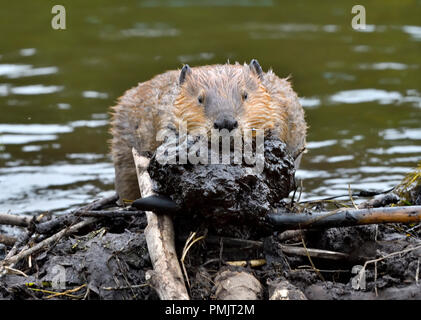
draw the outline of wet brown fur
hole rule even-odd
[[[227,114],[237,119],[240,132],[244,129],[261,129],[274,131],[286,144],[293,156],[298,156],[297,167],[301,156],[299,154],[305,146],[306,126],[303,110],[297,96],[288,80],[279,78],[270,70],[264,74],[262,79],[247,65],[242,65],[238,64],[212,65],[192,68],[181,86],[178,82],[180,71],[169,71],[159,75],[127,91],[118,100],[118,104],[112,108],[111,133],[113,137],[111,141],[111,150],[116,172],[116,189],[121,199],[133,200],[139,197],[138,184],[131,149],[135,147],[142,152],[153,152],[160,145],[156,138],[159,130],[177,129],[187,122],[187,131],[191,134],[204,130],[208,132],[212,129],[215,118],[220,114]],[[198,102],[198,96],[203,96],[204,101],[203,105]],[[241,100],[244,92],[249,93],[246,100]]]

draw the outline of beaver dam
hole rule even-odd
[[[421,166],[406,177],[399,186],[385,192],[359,191],[349,190],[348,200],[324,199],[308,202],[300,202],[300,188],[293,183],[293,160],[285,156],[268,163],[262,173],[245,183],[244,167],[224,166],[211,172],[204,166],[174,165],[164,167],[141,156],[133,150],[142,198],[126,208],[117,204],[118,195],[101,199],[64,215],[52,217],[42,215],[34,217],[0,214],[0,223],[12,225],[23,230],[18,238],[1,235],[1,259],[0,298],[7,299],[301,299],[421,299],[419,280],[421,253]],[[264,147],[268,157],[284,152],[284,145],[269,140]],[[277,188],[276,181],[280,180],[289,182],[292,190],[288,198],[281,199],[290,192]],[[157,214],[147,211],[158,207]],[[173,188],[178,184],[182,185],[180,189]]]

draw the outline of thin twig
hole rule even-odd
[[[315,266],[311,258],[309,251],[306,247],[305,242],[303,237],[302,240],[301,238],[302,242],[302,243],[306,251],[306,254],[308,258],[311,265],[323,282],[325,282],[325,280],[321,273],[319,271]]]
[[[145,214],[145,212],[140,210],[88,210],[90,211],[85,211],[79,214],[80,216],[89,217],[104,217],[108,218],[121,217],[125,217],[143,215]]]
[[[80,229],[84,227],[97,221],[95,218],[88,218],[68,228],[64,229],[52,236],[42,241],[30,248],[21,252],[20,253],[2,261],[0,264],[0,270],[2,266],[7,266],[11,264],[16,264],[20,260],[25,258],[32,254],[36,253],[43,248],[65,236],[76,232]]]
[[[394,252],[385,256],[375,259],[366,261],[363,267],[365,268],[369,263],[375,263],[391,257],[396,255],[405,253],[421,248],[421,245],[418,245],[418,246],[411,248],[406,249],[396,252]]]
[[[114,195],[107,197],[99,199],[87,205],[77,209],[73,211],[68,214],[59,216],[51,220],[35,225],[35,229],[37,233],[42,234],[50,234],[55,232],[66,226],[74,225],[78,220],[80,214],[87,211],[103,209],[109,205],[113,204],[118,200],[118,195],[114,193]]]
[[[292,254],[302,256],[326,259],[333,260],[345,260],[349,259],[349,255],[344,253],[332,251],[302,247],[287,245],[280,245],[281,250],[285,253],[290,254]]]
[[[59,296],[67,296],[73,298],[77,298],[77,299],[81,298],[80,296],[72,295],[71,293],[78,291],[83,288],[86,287],[86,284],[84,284],[76,288],[67,290],[63,292],[57,292],[49,290],[36,288],[27,288],[30,290],[44,293],[51,294],[45,298],[49,299],[52,298]]]
[[[3,267],[8,271],[13,273],[21,275],[25,277],[28,277],[28,275],[27,275],[23,272],[17,269],[7,266]]]
[[[300,190],[299,195],[297,201],[299,204],[300,202],[301,197],[302,193],[303,187],[303,182],[304,181],[300,180]]]
[[[293,207],[295,200],[295,195],[298,188],[296,185],[296,181],[294,176],[294,191],[291,198],[291,207]]]
[[[259,241],[249,240],[244,239],[227,237],[207,236],[204,241],[208,244],[221,244],[221,240],[224,244],[224,245],[236,247],[262,247],[263,243],[263,242]]]
[[[77,291],[78,291],[83,288],[87,286],[87,284],[84,284],[80,286],[73,289],[70,289],[63,292],[54,292],[49,296],[46,297],[47,299],[59,296],[66,295],[66,296]],[[78,296],[70,295],[70,296],[79,298]]]
[[[196,234],[196,232],[193,232],[186,241],[182,254],[181,261],[182,266],[183,270],[189,289],[191,288],[191,287],[188,275],[185,267],[184,260],[186,256],[187,253],[194,244],[199,241],[205,238],[205,236],[201,236],[197,238],[195,238]]]
[[[377,268],[376,270],[377,262],[378,262],[389,258],[399,254],[402,254],[419,249],[420,247],[421,249],[421,245],[418,245],[418,246],[391,253],[385,256],[379,258],[366,261],[361,269],[358,274],[360,281],[360,283],[365,274],[366,270],[368,264],[373,263],[375,264],[375,271],[377,274]],[[375,285],[375,289],[377,293],[377,289]]]
[[[29,290],[45,293],[52,294],[56,294],[57,292],[52,291],[44,289],[32,288],[28,288]],[[73,298],[79,299],[80,297],[81,296],[74,295],[67,293],[63,295]],[[49,298],[52,296],[48,296],[45,298]]]
[[[374,284],[376,298],[378,296],[377,283],[377,262],[374,262]]]
[[[223,261],[223,257],[224,243],[224,242],[222,238],[220,240],[219,258],[219,267],[220,269]]]
[[[352,196],[352,192],[349,184],[348,183],[348,187],[349,195],[350,199],[355,209],[359,209],[358,208],[354,201]]]
[[[350,271],[351,270],[336,269],[338,270],[330,269],[316,269],[320,272],[327,273],[349,273]],[[298,271],[303,270],[315,272],[315,270],[310,266],[298,266],[297,269],[293,269],[290,271]]]
[[[127,286],[113,287],[100,287],[100,289],[105,290],[111,291],[112,290],[124,290],[140,288],[149,286],[149,284],[145,283],[146,284],[134,285]]]

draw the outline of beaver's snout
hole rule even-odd
[[[233,118],[221,117],[222,118],[218,118],[214,123],[214,128],[219,130],[226,129],[229,131],[231,131],[237,128],[238,126],[238,122],[234,119]]]

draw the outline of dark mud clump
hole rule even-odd
[[[33,268],[37,272],[23,269],[29,276],[28,278],[19,275],[9,274],[0,279],[0,299],[34,299],[47,298],[48,292],[80,287],[80,289],[68,296],[57,296],[56,298],[127,300],[138,299],[157,299],[158,297],[154,290],[145,284],[145,272],[152,267],[147,248],[144,234],[127,230],[121,233],[109,233],[104,227],[80,237],[61,239],[54,247],[39,254],[33,260]]]
[[[259,221],[270,210],[277,207],[282,199],[288,196],[294,185],[294,177],[295,171],[294,160],[287,150],[285,143],[273,137],[266,137],[264,143],[264,153],[253,154],[256,160],[253,166],[245,164],[244,158],[241,164],[234,164],[232,150],[230,156],[230,164],[167,164],[163,165],[154,157],[151,161],[148,171],[155,184],[155,191],[160,194],[169,196],[180,207],[183,214],[196,214],[218,225],[229,223],[242,224]],[[213,151],[210,147],[207,154],[211,160]]]

